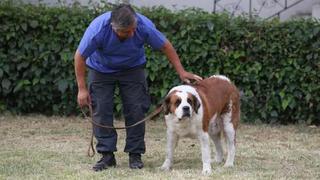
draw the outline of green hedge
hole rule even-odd
[[[315,20],[298,20],[285,22],[256,20],[249,20],[243,17],[233,18],[225,14],[211,14],[196,10],[185,10],[174,13],[164,8],[139,9],[139,11],[150,18],[174,45],[186,69],[202,76],[207,77],[213,74],[224,74],[234,81],[241,91],[242,95],[242,120],[248,122],[283,123],[292,123],[305,122],[309,124],[320,122],[320,38],[320,23]],[[49,115],[68,115],[80,113],[76,103],[77,90],[73,66],[73,54],[86,28],[93,18],[111,8],[107,6],[100,8],[70,7],[51,7],[24,5],[15,6],[9,3],[0,3],[0,111],[10,111],[16,113],[41,113]],[[154,105],[164,96],[171,87],[180,83],[178,77],[164,55],[147,48],[146,52],[148,60],[147,67],[149,85]],[[118,115],[121,108],[118,97],[116,109]]]

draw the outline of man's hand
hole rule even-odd
[[[179,76],[182,81],[187,83],[191,83],[191,81],[193,81],[197,82],[202,80],[202,77],[199,76],[186,71],[185,71],[180,74],[179,75]]]
[[[79,90],[78,93],[77,100],[80,107],[82,107],[90,105],[91,101],[89,94],[87,89],[81,89],[83,90]]]

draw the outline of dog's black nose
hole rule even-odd
[[[181,109],[183,109],[183,111],[189,111],[190,110],[189,106],[185,106]]]
[[[183,108],[182,106],[183,113],[182,117],[184,118],[185,117],[191,117],[191,113],[190,115],[191,111],[190,113],[190,107],[188,106],[184,106]]]

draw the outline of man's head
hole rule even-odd
[[[111,24],[113,29],[116,33],[119,38],[123,40],[129,38],[133,36],[136,28],[137,23],[136,14],[133,8],[129,5],[125,4],[121,4],[112,10],[111,17]]]

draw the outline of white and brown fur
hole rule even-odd
[[[166,159],[160,169],[167,170],[171,169],[173,162],[173,153],[174,149],[177,144],[180,137],[185,137],[198,138],[200,142],[201,148],[203,167],[202,174],[211,174],[211,161],[210,138],[212,139],[215,145],[216,149],[215,161],[219,163],[223,162],[223,151],[221,143],[221,132],[223,131],[226,139],[228,156],[224,165],[226,167],[230,167],[234,165],[235,150],[236,132],[237,127],[240,120],[240,99],[239,92],[236,87],[227,77],[220,75],[215,75],[203,80],[194,85],[183,85],[177,86],[171,89],[168,94],[165,101],[165,120],[167,127],[167,150]]]

